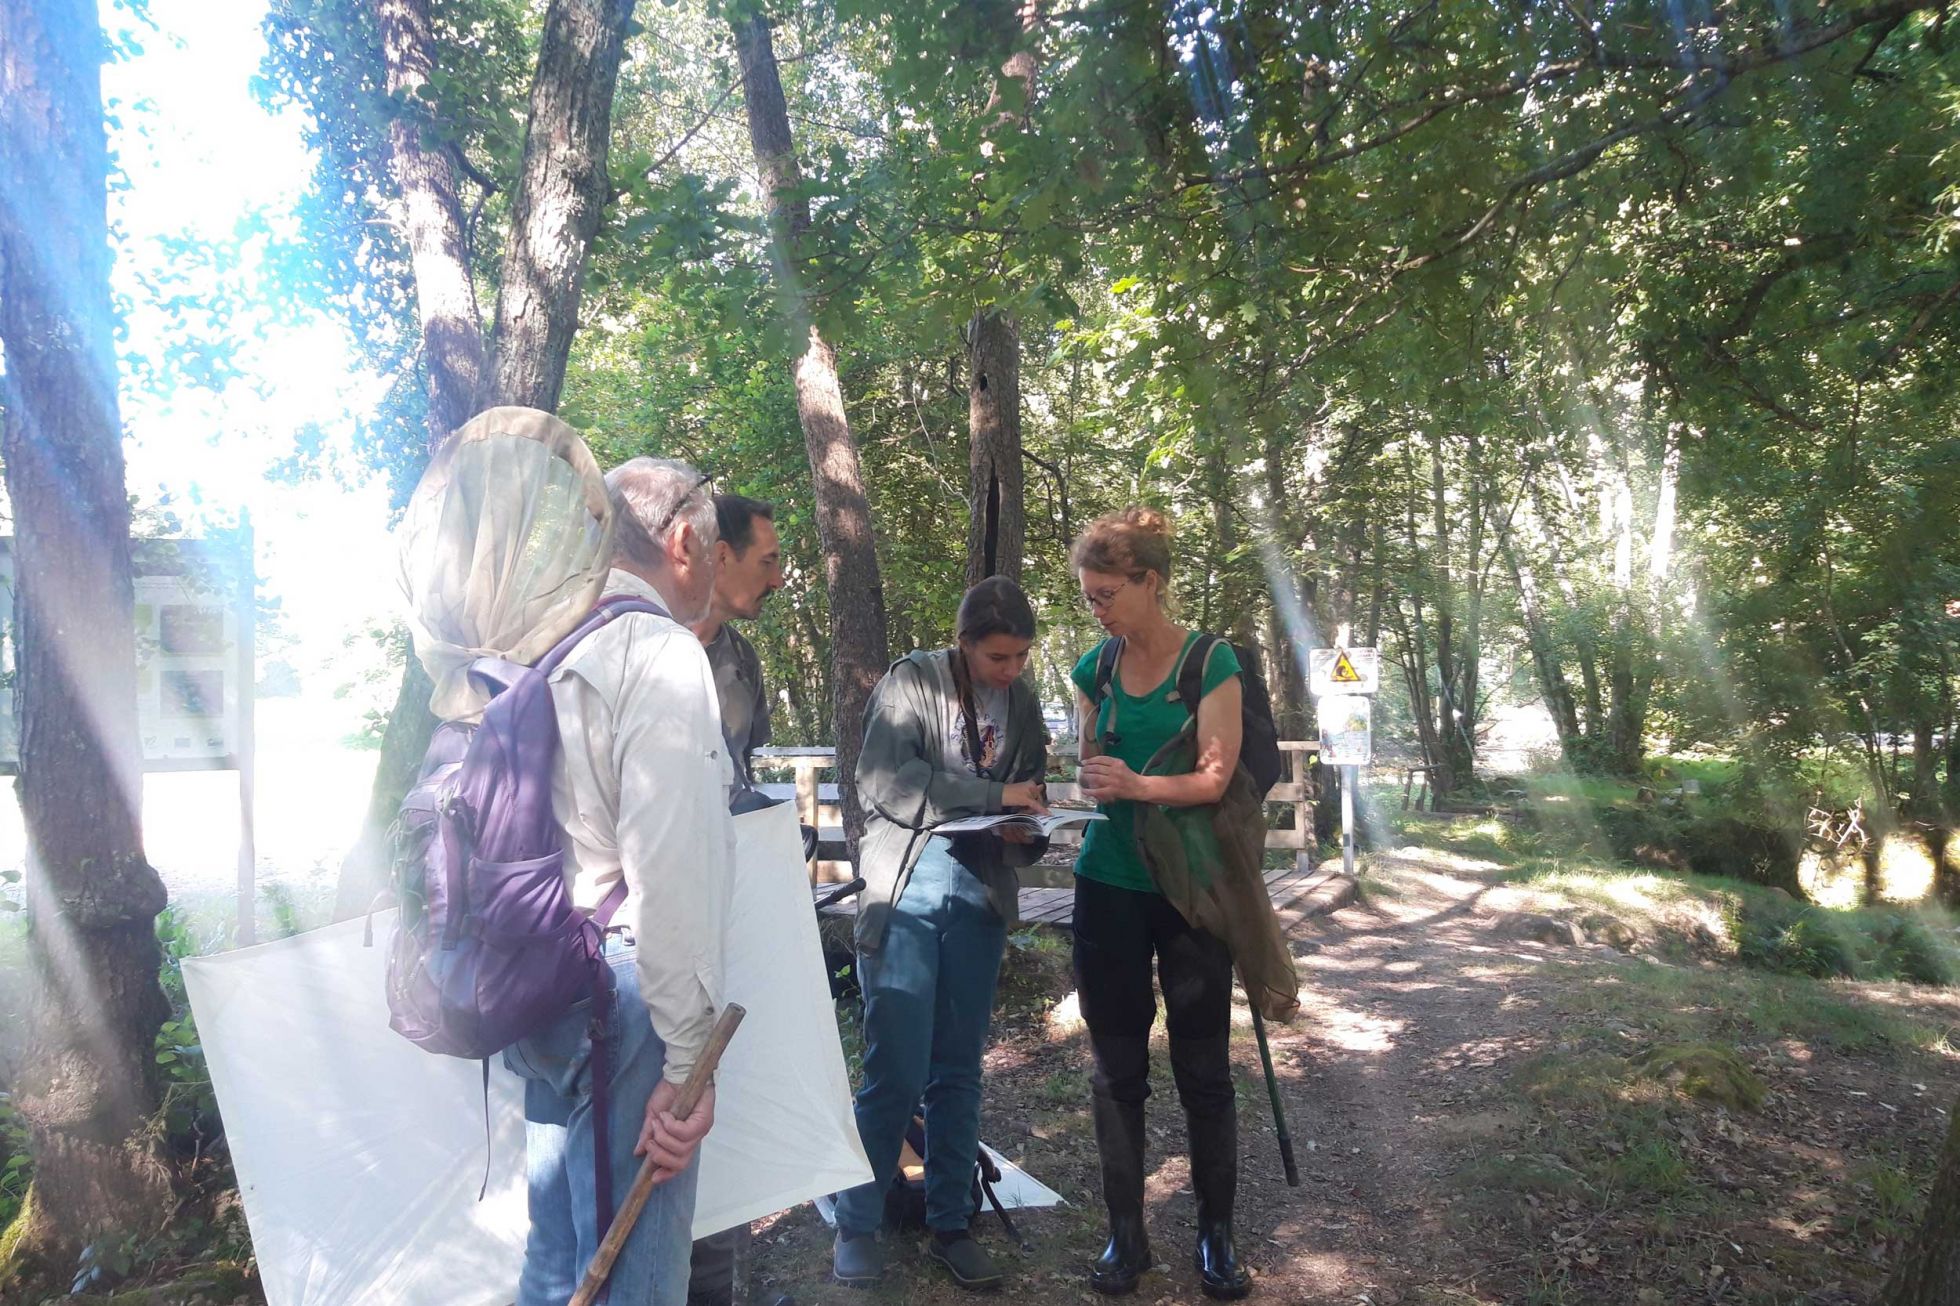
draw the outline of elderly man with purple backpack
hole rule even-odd
[[[534,409],[490,408],[463,427],[427,468],[401,528],[404,587],[418,654],[435,682],[430,708],[442,719],[395,825],[395,883],[400,910],[387,972],[390,1027],[430,1052],[485,1061],[497,1054],[524,1084],[529,1227],[517,1306],[567,1306],[603,1242],[611,1255],[610,1302],[680,1306],[686,1300],[699,1145],[715,1121],[713,1087],[687,1112],[680,1092],[699,1062],[711,1071],[710,1032],[723,1001],[724,947],[736,841],[727,803],[734,777],[707,655],[688,625],[707,614],[714,581],[718,524],[708,478],[682,463],[637,457],[601,478],[589,450],[569,426]],[[621,1247],[605,1238],[643,1167],[655,1184],[637,1222],[620,1221]]]
[[[686,1297],[699,1143],[713,1122],[713,1090],[686,1121],[675,1120],[670,1108],[705,1042],[722,999],[722,940],[734,851],[726,794],[732,778],[709,661],[687,624],[706,614],[713,586],[717,518],[706,477],[677,462],[638,457],[605,477],[614,520],[614,554],[600,607],[623,604],[622,614],[581,639],[549,675],[561,742],[552,805],[566,836],[567,876],[578,905],[628,925],[605,944],[616,994],[600,1040],[589,1011],[577,1009],[507,1051],[506,1064],[525,1081],[531,1224],[518,1306],[555,1306],[568,1300],[605,1231],[595,1206],[621,1203],[643,1156],[654,1157],[664,1175],[612,1269],[611,1301],[680,1304]],[[610,1172],[613,1201],[595,1204],[595,1170]],[[606,1138],[606,1164],[598,1163],[597,1138]],[[594,1094],[594,1080],[604,1073],[606,1092]]]

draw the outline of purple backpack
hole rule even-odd
[[[393,831],[395,888],[400,909],[386,976],[391,1028],[428,1051],[484,1061],[487,1092],[488,1057],[541,1030],[580,1002],[592,999],[596,1121],[606,1120],[607,1042],[602,1036],[613,999],[611,972],[601,956],[604,931],[627,893],[623,879],[590,917],[575,905],[564,875],[564,835],[553,814],[552,790],[561,737],[547,680],[584,637],[627,612],[667,615],[645,599],[608,599],[531,668],[489,657],[473,662],[469,675],[493,693],[479,726],[441,725],[429,745],[419,779],[403,800]],[[604,1139],[598,1141],[601,1216],[611,1192]]]

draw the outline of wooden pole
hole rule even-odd
[[[655,1184],[658,1167],[650,1155],[644,1160],[627,1198],[605,1234],[579,1288],[570,1301],[570,1306],[592,1306],[608,1279],[615,1260],[639,1218]],[[683,1121],[691,1115],[709,1086],[721,1056],[747,1012],[737,1003],[726,1004],[701,1054],[677,1097],[672,1114]]]

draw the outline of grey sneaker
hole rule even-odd
[[[884,1257],[875,1235],[848,1236],[839,1231],[834,1242],[833,1253],[833,1275],[837,1282],[849,1286],[863,1286],[878,1282],[882,1277],[884,1269]]]
[[[962,1232],[948,1241],[935,1233],[929,1240],[928,1253],[931,1258],[945,1266],[958,1286],[969,1291],[986,1292],[998,1289],[1004,1281],[1004,1276],[984,1248],[969,1235]]]

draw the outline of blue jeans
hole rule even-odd
[[[991,904],[985,885],[954,859],[944,839],[931,838],[893,911],[881,949],[857,954],[857,973],[864,1000],[865,1050],[862,1083],[855,1100],[856,1124],[873,1173],[872,1181],[839,1195],[836,1210],[839,1233],[857,1237],[878,1231],[883,1221],[884,1195],[895,1173],[906,1129],[923,1096],[927,1140],[926,1179],[927,1224],[935,1230],[965,1229],[970,1219],[973,1172],[978,1152],[982,1060],[1005,943],[1006,927]]]
[[[511,1046],[504,1054],[507,1067],[524,1080],[530,1225],[516,1306],[564,1306],[578,1287],[605,1231],[597,1226],[590,1029],[590,1003],[578,1005],[540,1033]],[[610,1072],[608,1122],[614,1211],[623,1205],[641,1164],[633,1154],[644,1119],[646,1103],[660,1080],[666,1049],[651,1024],[639,992],[634,947],[608,941],[606,957],[615,978],[617,1003],[606,1028]],[[621,1306],[684,1306],[688,1287],[691,1235],[699,1162],[699,1153],[688,1170],[657,1186],[613,1266],[606,1300]]]

